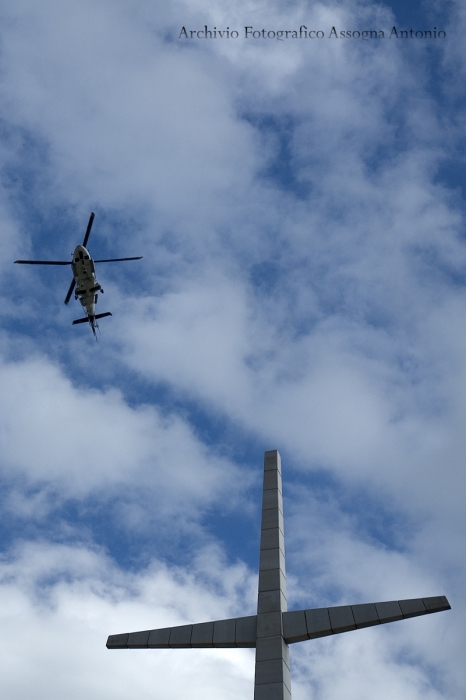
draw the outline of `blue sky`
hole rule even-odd
[[[163,2],[20,0],[3,3],[0,50],[0,280],[2,326],[0,334],[1,553],[0,562],[0,695],[6,697],[123,699],[137,692],[160,700],[252,697],[254,656],[250,650],[106,651],[108,634],[254,613],[255,609],[263,451],[279,448],[283,461],[289,609],[446,594],[453,611],[295,646],[291,651],[294,700],[440,700],[464,698],[465,551],[466,299],[464,83],[466,13],[461,3],[273,2]],[[91,210],[97,214],[88,247],[95,258],[143,255],[143,260],[99,267],[98,278],[105,290],[98,309],[114,315],[102,321],[98,344],[87,327],[70,325],[81,313],[77,304],[62,304],[71,279],[67,269],[13,266],[15,258],[65,259],[82,239]],[[244,26],[276,32],[303,26],[325,33],[322,39],[243,39]],[[180,31],[205,27],[238,29],[239,39],[178,39]],[[389,36],[393,28],[446,31],[442,39],[396,39]],[[329,38],[332,27],[346,31],[383,30],[384,39]]]

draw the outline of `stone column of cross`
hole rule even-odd
[[[278,451],[268,451],[264,457],[264,470],[258,592],[254,700],[291,700],[291,690],[289,648],[284,639],[283,632],[283,615],[287,610],[282,487],[281,470],[281,460]]]
[[[108,636],[107,649],[147,648],[151,649],[251,647],[256,649],[254,700],[291,700],[289,644],[450,609],[449,600],[442,596],[291,611],[287,612],[283,514],[280,454],[276,450],[266,452],[264,458],[264,470],[257,615],[113,635]]]

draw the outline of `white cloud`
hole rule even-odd
[[[129,407],[116,389],[101,391],[75,386],[55,365],[39,356],[18,362],[4,362],[0,370],[2,414],[1,432],[3,477],[21,489],[37,489],[65,498],[81,499],[94,495],[105,501],[123,495],[131,500],[152,494],[151,512],[161,518],[179,510],[187,517],[193,517],[199,508],[207,507],[222,493],[230,493],[226,509],[230,508],[249,481],[246,475],[241,483],[238,468],[226,459],[217,456],[199,441],[185,421],[173,414],[165,414],[150,406]],[[42,512],[45,503],[35,494],[32,499]],[[24,509],[25,505],[14,499],[9,506]]]
[[[190,572],[183,567],[168,567],[155,561],[145,571],[135,574],[121,571],[99,552],[78,545],[70,546],[25,542],[4,557],[0,567],[0,588],[2,693],[13,699],[23,697],[33,685],[39,698],[78,697],[122,698],[135,691],[150,694],[157,698],[198,697],[212,692],[223,698],[237,698],[252,694],[253,676],[253,652],[246,650],[107,651],[104,646],[107,634],[226,617],[244,612],[244,598],[250,598],[251,577],[244,567],[227,567],[215,551],[204,550]],[[292,645],[292,663],[295,697],[304,699],[315,686],[315,697],[339,697],[343,689],[353,697],[371,697],[384,700],[390,690],[413,700],[442,697],[429,675],[429,666],[436,660],[432,653],[442,628],[433,617],[401,622],[376,630],[364,630],[337,638]],[[419,645],[420,630],[425,630],[425,647]]]
[[[252,681],[253,658],[248,650],[185,650],[178,654],[171,651],[109,651],[104,647],[108,634],[133,629],[144,629],[228,616],[235,605],[232,599],[241,596],[247,583],[246,571],[231,568],[224,578],[225,590],[219,593],[205,583],[205,572],[200,572],[204,580],[198,581],[195,573],[169,568],[155,562],[146,573],[138,576],[120,571],[99,552],[80,547],[60,546],[37,543],[23,543],[0,564],[0,614],[2,618],[1,653],[1,693],[12,700],[22,698],[34,687],[37,698],[82,698],[124,698],[136,691],[158,698],[188,697],[195,699],[206,693],[219,693],[227,699],[243,697]],[[210,574],[215,578],[216,557],[209,557]]]

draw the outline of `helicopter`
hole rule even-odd
[[[75,248],[71,261],[49,261],[19,260],[13,261],[18,264],[45,265],[71,265],[73,278],[64,301],[67,306],[74,291],[75,300],[79,300],[86,313],[85,317],[73,321],[72,325],[88,322],[96,339],[97,339],[96,329],[99,328],[97,320],[112,315],[110,311],[96,315],[95,309],[98,299],[98,293],[105,293],[96,279],[94,264],[100,263],[135,260],[140,260],[144,256],[97,260],[93,260],[86,248],[94,219],[95,213],[91,212],[83,242]]]

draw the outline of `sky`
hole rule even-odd
[[[411,2],[230,0],[149,0],[4,0],[0,13],[0,506],[0,694],[2,698],[121,700],[138,695],[158,700],[253,697],[254,651],[246,649],[107,651],[107,635],[255,614],[263,451],[278,449],[282,455],[289,610],[446,594],[452,611],[294,645],[291,649],[293,700],[462,700],[465,694],[466,370],[465,6],[459,0]],[[99,312],[113,312],[101,322],[97,343],[87,325],[71,326],[82,314],[78,303],[62,304],[71,280],[68,268],[12,265],[15,259],[67,259],[83,238],[91,210],[96,215],[88,247],[94,259],[143,255],[143,260],[98,266]],[[323,36],[296,38],[276,33],[302,27]],[[203,28],[239,34],[203,38]]]

